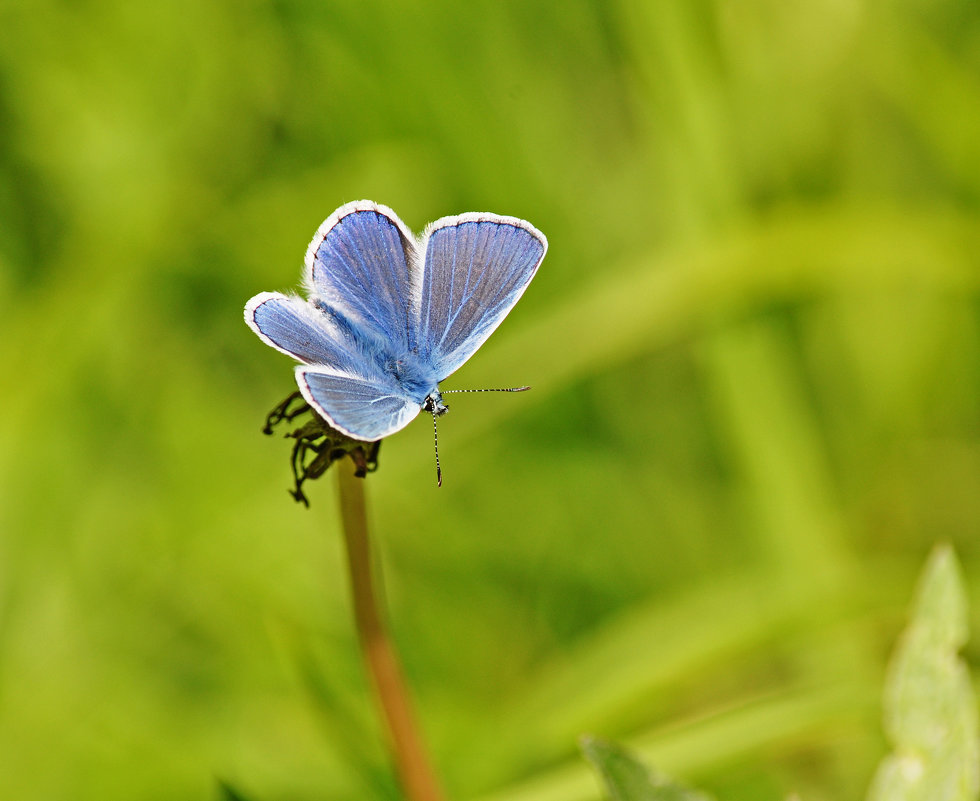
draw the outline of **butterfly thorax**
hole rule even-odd
[[[379,360],[382,371],[394,378],[407,396],[415,400],[422,406],[428,408],[431,399],[433,406],[432,410],[439,416],[449,408],[443,403],[437,385],[438,378],[429,366],[423,362],[413,353],[409,352],[398,356],[386,355]]]

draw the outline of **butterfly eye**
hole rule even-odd
[[[431,413],[435,416],[440,416],[448,412],[449,406],[442,401],[441,395],[435,393],[428,396],[423,403],[422,408],[423,410]]]

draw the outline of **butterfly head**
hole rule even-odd
[[[448,405],[444,403],[440,392],[436,389],[431,392],[425,399],[422,406],[422,410],[432,413],[434,417],[443,416],[449,409]]]

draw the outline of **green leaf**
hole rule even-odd
[[[612,801],[709,801],[709,797],[655,775],[619,745],[586,735],[581,741],[582,752],[598,771]]]
[[[967,640],[967,610],[964,590],[955,556],[947,545],[935,549],[924,572],[910,623],[902,638],[891,663],[884,697],[884,726],[894,751],[881,762],[869,793],[869,801],[976,801],[980,792],[980,736],[978,732],[977,704],[966,665],[957,655]]]

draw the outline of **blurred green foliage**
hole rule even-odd
[[[894,750],[881,761],[868,794],[869,801],[926,801],[931,798],[946,801],[976,801],[980,794],[980,734],[978,730],[977,702],[966,667],[959,654],[967,636],[965,592],[956,558],[949,545],[935,547],[924,572],[912,618],[890,663],[883,706],[885,727]],[[595,770],[610,801],[710,801],[701,792],[684,787],[650,770],[637,757],[616,743],[585,735],[580,742],[583,754]],[[565,798],[580,797],[566,788]]]
[[[289,499],[288,442],[260,436],[264,414],[292,389],[291,364],[245,329],[240,309],[254,292],[295,287],[308,238],[337,205],[364,197],[390,205],[415,229],[442,215],[480,209],[529,218],[552,245],[537,279],[502,328],[445,388],[532,384],[530,394],[460,397],[439,428],[445,487],[435,489],[430,429],[420,422],[386,443],[369,489],[395,629],[436,759],[454,799],[546,801],[587,770],[575,752],[582,731],[638,742],[664,772],[730,800],[784,797],[792,789],[810,801],[861,796],[887,747],[879,723],[884,666],[922,559],[937,540],[954,543],[974,595],[980,583],[980,9],[968,0],[504,3],[168,2],[153,4],[16,0],[0,5],[0,561],[0,796],[22,800],[218,798],[220,787],[253,801],[394,798],[350,624],[331,481],[310,486],[310,512]]]
[[[697,791],[683,787],[655,774],[624,748],[612,742],[586,736],[581,743],[583,754],[589,761],[598,774],[610,801],[712,801],[708,797]]]

